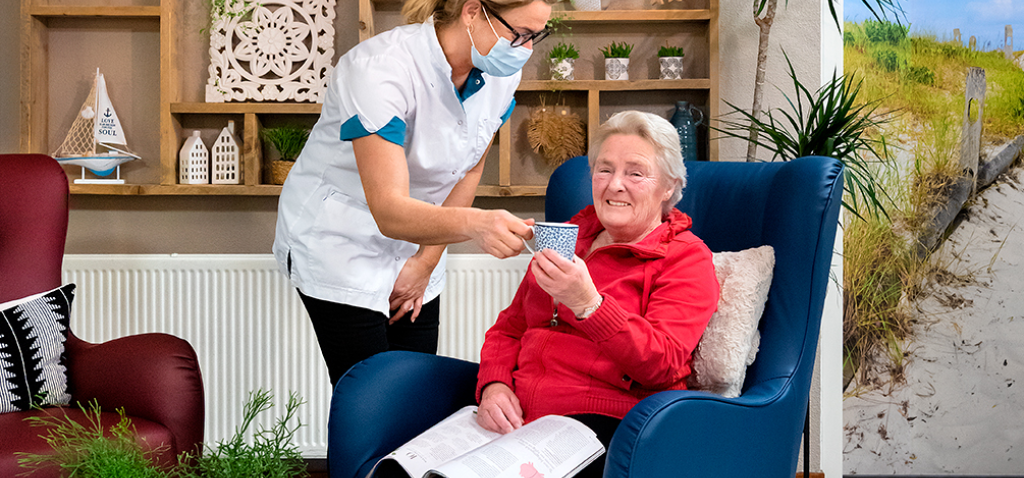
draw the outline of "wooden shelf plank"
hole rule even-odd
[[[280,195],[282,186],[274,185],[168,185],[146,184],[106,185],[80,185],[70,184],[70,194],[87,195],[105,195],[128,196],[136,195],[213,196],[275,196]],[[546,186],[532,185],[505,186],[495,185],[480,185],[477,189],[477,196],[490,197],[540,196],[546,195]]]
[[[189,114],[316,114],[320,114],[322,105],[318,103],[210,103],[194,102],[192,103],[171,103],[170,110],[172,114],[184,113]]]
[[[652,79],[623,81],[617,80],[525,80],[520,83],[518,90],[523,91],[623,91],[678,90],[711,90],[711,80],[704,78],[695,79],[668,80]]]
[[[503,197],[526,196],[542,196],[546,195],[546,186],[521,185],[515,186],[485,185],[478,185],[476,195],[479,197]]]
[[[161,6],[67,6],[45,5],[35,5],[30,8],[29,13],[33,17],[66,18],[146,18],[159,19],[161,14]]]
[[[615,10],[593,11],[571,11],[553,12],[553,16],[559,14],[563,14],[564,21],[575,22],[592,22],[596,23],[605,22],[676,22],[699,21],[709,21],[712,16],[711,10],[703,9],[696,10]]]
[[[148,195],[195,195],[208,196],[212,195],[233,196],[279,196],[283,186],[273,185],[214,185],[210,184],[204,185],[179,185],[141,185],[139,194]]]
[[[275,185],[184,185],[172,184],[168,185],[146,184],[102,185],[78,185],[71,183],[69,187],[71,194],[92,195],[115,195],[119,196],[134,195],[193,195],[208,196],[212,195],[233,196],[274,196],[279,195],[282,187]]]
[[[117,185],[83,184],[74,184],[72,180],[69,180],[69,190],[70,194],[84,194],[107,195],[135,195],[139,194],[140,186],[131,184]]]

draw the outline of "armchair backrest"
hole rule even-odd
[[[833,158],[808,157],[786,162],[687,162],[687,186],[677,207],[693,218],[693,232],[715,252],[740,250],[769,244],[775,249],[776,265],[766,308],[759,327],[762,335],[757,359],[748,369],[743,391],[769,397],[780,395],[789,384],[797,394],[806,396],[809,388],[835,237],[842,191],[842,164]],[[545,220],[557,222],[566,221],[583,207],[592,203],[590,174],[586,156],[568,160],[552,174],[547,190]]]
[[[61,285],[62,278],[61,269],[68,223],[68,186],[67,177],[60,165],[51,157],[40,154],[0,154],[0,303],[52,289]]]

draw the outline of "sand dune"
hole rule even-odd
[[[1014,167],[981,193],[968,205],[966,217],[932,258],[952,273],[938,275],[922,297],[912,304],[917,320],[906,366],[906,384],[891,391],[876,391],[844,400],[844,474],[924,474],[1019,475],[1024,473],[1024,269],[1024,171]]]

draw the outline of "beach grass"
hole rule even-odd
[[[903,160],[880,174],[887,192],[896,204],[888,217],[866,215],[844,223],[844,363],[846,384],[856,379],[856,386],[845,388],[853,393],[879,387],[882,381],[901,381],[906,347],[912,339],[912,316],[904,310],[906,302],[921,292],[922,285],[937,272],[927,253],[922,254],[916,240],[928,225],[928,213],[941,200],[949,185],[959,176],[960,134],[965,106],[964,89],[968,67],[980,67],[986,70],[986,93],[983,116],[983,145],[1001,143],[1024,132],[1024,72],[998,52],[977,52],[951,42],[941,41],[930,35],[907,35],[905,27],[871,20],[859,24],[847,23],[844,38],[844,72],[862,83],[860,101],[881,103],[879,109],[893,114],[895,119],[874,133],[894,140]]]

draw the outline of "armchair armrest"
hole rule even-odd
[[[791,478],[795,471],[799,442],[791,443],[778,437],[799,437],[803,423],[802,419],[793,420],[784,408],[801,406],[800,400],[793,399],[790,386],[781,387],[777,383],[756,385],[739,398],[726,398],[705,392],[683,391],[667,391],[652,395],[634,407],[623,420],[610,443],[604,477],[654,477],[677,476],[682,472],[690,476]]]
[[[67,343],[69,384],[74,401],[85,403],[95,398],[103,410],[108,411],[123,407],[127,415],[151,420],[168,428],[176,441],[172,444],[174,457],[184,451],[196,451],[203,439],[205,414],[204,389],[196,352],[187,341],[171,335],[159,333],[149,333],[124,337],[97,344],[88,343],[70,334]]]
[[[332,398],[328,427],[328,450],[329,471],[332,478],[364,478],[377,460],[464,406],[475,404],[475,389],[478,364],[451,358],[414,352],[390,351],[376,355],[354,365],[337,383]]]

